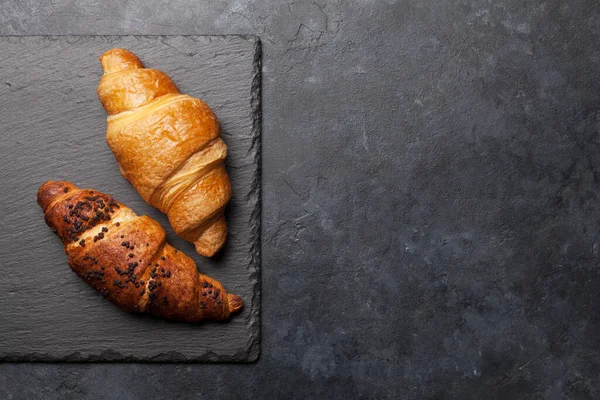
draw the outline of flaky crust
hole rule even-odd
[[[198,322],[204,320],[224,320],[243,307],[243,300],[238,296],[227,293],[220,282],[198,273],[194,261],[167,243],[165,231],[159,223],[147,216],[138,216],[129,208],[103,193],[88,189],[80,189],[68,182],[48,181],[38,189],[38,204],[42,207],[46,223],[63,241],[70,268],[79,276],[110,301],[126,311],[152,314],[164,318],[189,322]]]
[[[224,244],[227,231],[224,210],[231,196],[231,188],[224,162],[228,150],[220,135],[220,126],[213,112],[203,101],[180,93],[168,75],[158,70],[145,68],[135,54],[123,49],[111,49],[100,57],[104,72],[98,87],[99,98],[108,114],[107,123],[107,143],[114,153],[124,177],[129,180],[144,199],[167,215],[172,226],[177,234],[194,244],[199,254],[213,256]]]

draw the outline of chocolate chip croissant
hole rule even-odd
[[[147,216],[138,216],[129,208],[103,193],[87,189],[80,189],[68,182],[48,181],[39,188],[37,200],[44,212],[44,217],[48,226],[62,239],[70,268],[80,277],[114,304],[129,312],[149,313],[164,318],[189,322],[196,322],[204,320],[223,320],[242,308],[243,302],[239,296],[227,293],[220,282],[198,273],[194,261],[167,243],[165,231],[159,223]]]
[[[227,231],[224,210],[231,196],[231,187],[224,163],[228,148],[220,137],[220,125],[211,109],[203,101],[181,93],[167,74],[155,69],[144,68],[140,60],[131,52],[118,48],[107,51],[100,58],[104,73],[98,87],[99,98],[107,113],[107,141],[119,164],[122,174],[136,189],[146,202],[167,214],[172,227],[178,235],[193,243],[199,254],[213,256],[224,244]]]

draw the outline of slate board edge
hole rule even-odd
[[[258,360],[260,353],[260,319],[261,285],[260,267],[261,263],[261,221],[262,217],[261,180],[262,160],[261,156],[262,122],[262,49],[261,42],[258,37],[254,37],[254,48],[253,79],[251,87],[252,94],[251,98],[252,118],[252,144],[251,148],[255,168],[251,191],[248,196],[254,198],[255,207],[252,213],[251,221],[252,239],[251,247],[252,255],[251,261],[248,267],[252,272],[252,277],[254,284],[253,297],[251,303],[251,310],[246,323],[250,328],[252,338],[245,361],[254,362]]]
[[[150,357],[127,356],[118,352],[109,350],[98,353],[86,353],[76,352],[60,357],[52,356],[42,353],[0,353],[0,362],[57,362],[61,363],[82,362],[151,362],[172,363],[177,362],[250,363],[258,361],[260,353],[260,276],[261,248],[260,232],[261,224],[261,168],[262,98],[262,50],[260,38],[253,35],[3,35],[2,39],[13,38],[19,40],[29,38],[38,38],[55,39],[71,37],[75,40],[82,38],[94,38],[99,37],[104,39],[128,37],[175,38],[175,37],[198,38],[244,39],[254,41],[254,55],[251,90],[252,125],[252,145],[247,156],[252,158],[255,169],[251,188],[244,198],[254,201],[255,206],[251,218],[250,224],[252,233],[251,238],[252,257],[247,269],[251,271],[251,281],[254,287],[252,300],[249,305],[251,310],[246,320],[246,325],[251,334],[247,347],[232,355],[224,355],[209,351],[197,356],[188,357],[178,352],[171,352],[159,353]]]

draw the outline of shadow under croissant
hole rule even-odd
[[[235,226],[235,223],[232,221],[235,215],[239,215],[241,214],[238,210],[238,206],[234,198],[235,194],[232,194],[232,198],[227,205],[224,211],[224,213],[227,223],[228,230],[227,235],[224,245],[211,257],[202,257],[204,258],[203,262],[209,264],[214,267],[219,268],[222,266],[222,261],[226,258],[228,253],[231,246],[231,227]],[[232,191],[236,189],[233,188]]]
[[[220,267],[220,263],[226,256],[230,247],[230,242],[231,244],[230,238],[231,232],[228,230],[226,240],[224,244],[213,256],[209,258],[210,263],[216,267]],[[228,229],[231,227],[230,215],[232,215],[231,213],[236,211],[231,211],[231,209],[235,209],[237,207],[233,206],[231,200],[225,209],[225,216],[227,223]]]
[[[72,285],[81,287],[76,290],[80,293],[83,291],[90,291],[103,306],[107,306],[111,308],[112,312],[118,313],[126,318],[133,318],[138,319],[141,321],[150,321],[154,324],[156,323],[165,325],[182,326],[218,325],[227,325],[233,320],[235,316],[244,312],[245,304],[243,304],[241,308],[231,314],[229,318],[222,320],[214,320],[208,319],[195,322],[191,322],[179,320],[168,319],[148,313],[140,312],[129,312],[122,309],[117,305],[109,301],[105,301],[102,295],[84,282],[74,274],[69,274],[69,279],[73,280]]]
[[[244,312],[244,305],[239,309],[231,314],[229,318],[222,320],[213,320],[209,319],[193,322],[178,320],[168,319],[148,313],[142,312],[129,312],[122,309],[117,305],[111,302],[103,301],[104,304],[108,303],[114,312],[122,314],[127,318],[134,318],[143,321],[152,321],[152,323],[159,323],[164,325],[185,326],[192,326],[209,325],[213,324],[218,325],[227,325],[232,321],[234,316]],[[97,292],[92,288],[86,285],[86,288],[92,290],[97,296],[99,301],[104,300],[101,294]]]

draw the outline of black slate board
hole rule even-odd
[[[253,37],[227,36],[32,36],[34,37],[0,37],[0,157],[2,164],[0,179],[3,189],[0,193],[0,258],[2,262],[0,277],[0,361],[217,361],[248,362],[256,360],[259,354],[260,178],[260,41]],[[223,138],[229,148],[227,166],[234,192],[227,213],[229,232],[228,241],[222,253],[211,260],[195,253],[192,245],[177,237],[171,229],[165,216],[145,203],[120,173],[116,162],[105,141],[105,113],[97,98],[96,89],[101,73],[98,58],[106,49],[123,46],[136,53],[148,67],[160,68],[171,76],[182,92],[203,99],[212,107],[222,124]],[[112,195],[138,213],[152,216],[166,229],[169,242],[193,258],[201,271],[221,281],[228,290],[241,296],[245,302],[244,311],[227,323],[183,324],[124,313],[101,297],[69,270],[60,240],[44,224],[42,213],[36,202],[36,189],[48,179],[69,180],[82,188],[92,188]]]

